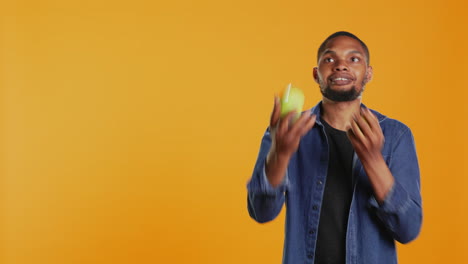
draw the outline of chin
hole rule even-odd
[[[356,86],[353,85],[349,87],[340,87],[340,89],[336,89],[336,87],[332,88],[331,86],[325,87],[322,89],[321,87],[321,92],[324,97],[330,100],[337,102],[344,102],[353,101],[361,97],[361,95],[363,91],[363,89],[358,90]]]

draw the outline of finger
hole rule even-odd
[[[373,125],[372,122],[373,124],[373,120],[372,118],[369,114],[368,109],[362,106],[361,106],[360,110],[360,114],[368,124],[371,129]]]
[[[363,112],[362,113],[362,108],[361,110],[361,114],[354,117],[354,119],[359,127],[360,129],[363,133],[365,137],[371,137],[372,135],[372,130],[370,125],[366,119]]]
[[[293,110],[289,112],[284,116],[279,118],[282,119],[288,119],[288,121],[290,124],[291,125],[297,121],[300,116],[300,114],[295,110]]]
[[[290,133],[294,135],[300,135],[301,131],[302,130],[304,126],[310,118],[310,112],[307,112],[307,111],[303,113],[302,114],[299,118],[294,124],[291,128],[291,129]]]
[[[353,131],[352,132],[352,128],[349,128],[347,131],[347,135],[353,145],[354,145],[354,144],[357,140],[357,139]]]
[[[352,144],[355,151],[358,151],[360,148],[360,142],[359,140],[354,133],[351,128],[347,130],[347,135],[350,140],[351,144]]]
[[[302,129],[300,134],[301,138],[303,136],[310,131],[315,124],[316,119],[316,115],[314,114],[309,117],[305,125]]]
[[[356,121],[356,118],[352,118],[354,119],[351,122],[351,129],[356,139],[361,142],[365,142],[366,139],[364,135],[358,125]]]
[[[289,129],[289,125],[290,121],[292,118],[296,113],[296,111],[292,111],[288,113],[284,118],[280,119],[279,124],[279,131],[284,135]]]
[[[364,109],[367,111],[364,111],[368,113],[367,114],[375,120],[378,121],[378,119],[376,115],[372,113],[372,111],[368,108]]]
[[[366,119],[369,123],[372,129],[377,123],[378,125],[378,118],[373,114],[369,108],[364,108],[366,109],[361,109],[361,113]]]
[[[271,114],[270,123],[270,127],[272,128],[276,126],[280,117],[281,107],[279,98],[276,96],[275,95],[274,102],[274,106],[273,110]]]
[[[369,108],[366,108],[363,112],[365,117],[368,122],[370,127],[374,134],[381,134],[382,132],[379,121],[376,115],[371,112]]]

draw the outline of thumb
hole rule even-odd
[[[270,123],[270,128],[275,128],[278,123],[280,116],[281,109],[280,100],[278,96],[276,94],[274,100],[274,105],[273,110],[271,114]]]

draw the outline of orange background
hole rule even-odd
[[[246,207],[246,183],[251,174],[262,135],[267,125],[275,94],[291,82],[305,91],[307,108],[315,105],[321,97],[312,75],[318,45],[330,34],[339,30],[349,30],[364,40],[370,48],[374,77],[364,94],[364,103],[410,126],[415,136],[421,169],[424,213],[423,229],[417,241],[398,247],[400,263],[468,263],[466,141],[467,103],[467,6],[461,1],[283,1],[211,0],[189,1],[17,1],[2,2],[1,38],[0,42],[1,122],[1,264],[136,263],[280,263],[282,257],[284,212],[273,222],[261,225],[249,218]]]

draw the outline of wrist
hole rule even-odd
[[[275,163],[280,164],[288,163],[290,158],[290,155],[286,154],[288,153],[285,153],[278,151],[277,150],[273,145],[269,152],[267,158],[267,163],[270,161],[275,161]]]
[[[364,166],[370,166],[380,164],[385,164],[385,161],[380,151],[377,152],[373,154],[371,153],[369,153],[361,158],[361,162],[363,165]]]

